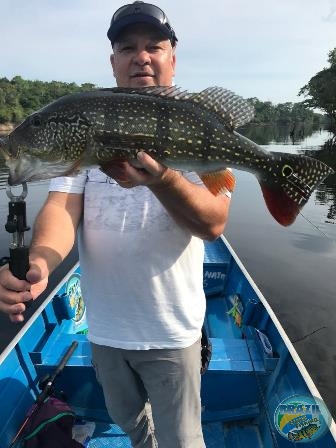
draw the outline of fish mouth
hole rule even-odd
[[[11,186],[22,184],[20,183],[31,181],[33,174],[34,169],[32,169],[30,162],[24,158],[19,159],[13,158],[8,158],[6,161],[6,166],[8,167],[9,171],[8,184]]]
[[[25,182],[37,182],[61,176],[73,176],[77,175],[81,168],[80,163],[78,161],[74,163],[73,161],[66,162],[62,160],[45,161],[27,154],[23,154],[19,159],[13,158],[6,160],[6,165],[9,169],[8,185],[13,186],[19,185]]]

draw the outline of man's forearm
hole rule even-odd
[[[31,263],[43,260],[46,262],[49,272],[50,273],[62,262],[73,246],[78,225],[82,210],[81,199],[76,195],[68,195],[61,193],[50,193],[48,198],[37,217],[34,225],[33,234],[30,250],[30,257]]]

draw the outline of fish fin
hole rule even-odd
[[[269,186],[269,184],[260,182],[261,189],[265,200],[266,205],[270,213],[277,222],[284,226],[288,226],[294,222],[302,207],[301,207],[289,197],[281,187],[282,186]]]
[[[191,94],[190,99],[195,102],[199,103],[207,109],[214,112],[219,115],[232,130],[245,124],[251,121],[254,116],[254,107],[245,99],[229,90],[219,87],[210,87],[200,92],[192,95]]]
[[[176,86],[163,87],[161,86],[149,86],[151,87],[127,88],[113,88],[99,89],[103,91],[108,91],[112,93],[145,95],[154,96],[158,96],[175,100],[191,101],[219,116],[219,118],[225,122],[230,130],[232,130],[249,122],[254,116],[254,106],[247,101],[229,90],[219,87],[210,87],[198,93],[191,93]]]
[[[235,185],[235,177],[230,169],[225,169],[220,171],[205,173],[201,174],[200,177],[204,184],[212,194],[216,196],[223,195],[228,192],[233,192]]]
[[[267,207],[274,218],[282,225],[287,226],[293,223],[302,208],[308,201],[312,193],[317,187],[329,174],[334,173],[331,167],[316,159],[302,155],[271,152],[276,159],[276,163],[280,166],[280,171],[282,175],[279,180],[266,179],[262,179],[260,183],[262,191]]]
[[[168,97],[174,99],[189,99],[193,94],[176,86],[149,86],[145,87],[132,88],[128,87],[124,87],[104,88],[98,90],[100,91],[121,94],[146,95],[151,96],[155,96]]]

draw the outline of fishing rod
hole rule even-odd
[[[21,435],[25,429],[30,419],[38,412],[45,401],[54,391],[54,384],[56,379],[63,370],[78,345],[78,341],[73,341],[60,361],[52,375],[49,376],[43,380],[43,386],[42,391],[37,397],[31,411],[28,414],[18,431],[15,435],[13,439],[8,448],[12,448],[18,440]]]
[[[26,217],[26,204],[25,199],[28,192],[27,184],[25,182],[21,184],[22,188],[22,192],[18,195],[15,195],[9,185],[7,186],[6,193],[10,200],[8,206],[8,215],[5,227],[6,231],[12,235],[11,242],[9,248],[10,257],[9,258],[9,268],[14,276],[22,280],[26,280],[26,274],[29,269],[29,247],[25,245],[24,233],[31,228],[27,226]],[[26,307],[30,305],[32,301],[26,303]]]

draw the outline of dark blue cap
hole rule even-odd
[[[152,25],[159,29],[171,42],[172,46],[174,46],[178,40],[173,29],[170,24],[168,19],[164,12],[158,6],[140,1],[135,1],[134,3],[125,5],[118,9],[114,14],[111,21],[110,27],[107,33],[109,39],[113,45],[121,31],[126,27],[133,24],[142,23],[147,23]]]

